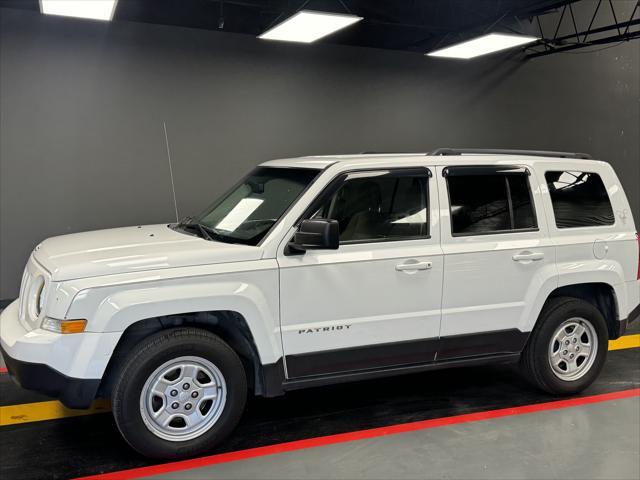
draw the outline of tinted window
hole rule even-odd
[[[528,177],[524,175],[516,175],[512,176],[507,176],[513,211],[513,229],[531,229],[537,227],[537,222],[535,216],[530,192],[528,184]]]
[[[552,201],[557,228],[611,225],[614,223],[614,215],[606,189],[599,175],[592,173],[570,171],[552,171],[544,173]]]
[[[314,216],[337,220],[339,224],[341,242],[364,241],[372,241],[426,237],[428,233],[427,216],[427,175],[396,175],[392,174],[375,174],[357,178],[347,179],[331,197],[326,200]]]
[[[471,175],[458,174],[448,176],[447,180],[449,192],[452,228],[452,234],[457,235],[470,235],[538,228],[528,185],[528,176],[524,174],[478,174]]]
[[[295,200],[319,173],[317,169],[258,167],[253,171],[230,192],[215,203],[196,218],[193,222],[202,224],[216,240],[232,243],[241,243],[257,245]]]

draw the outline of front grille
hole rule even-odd
[[[38,310],[38,302],[40,295],[43,300],[43,305],[46,300],[47,291],[50,283],[50,274],[36,262],[32,255],[28,261],[23,274],[20,290],[19,305],[19,319],[24,328],[30,331],[40,326],[44,312]]]

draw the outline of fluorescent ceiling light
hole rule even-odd
[[[330,13],[306,10],[302,10],[260,35],[260,39],[288,41],[306,43],[310,43],[355,23],[363,19],[354,15]]]
[[[426,55],[431,56],[464,59],[468,59],[487,54],[511,48],[521,45],[533,42],[539,39],[535,37],[520,35],[510,35],[504,34],[492,33],[480,37],[431,52]]]
[[[118,0],[40,0],[40,9],[43,14],[59,15],[73,17],[110,21],[113,17],[115,9]]]

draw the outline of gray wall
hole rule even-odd
[[[126,225],[172,221],[173,211],[162,124],[168,122],[180,215],[196,213],[251,167],[265,159],[311,154],[352,153],[364,150],[424,151],[440,146],[508,147],[585,151],[614,164],[629,195],[636,219],[640,219],[639,168],[640,94],[640,42],[629,43],[595,53],[561,54],[524,63],[486,58],[468,62],[429,59],[417,54],[325,45],[314,46],[268,43],[249,36],[131,23],[106,24],[43,16],[36,13],[0,8],[0,299],[16,297],[22,268],[31,249],[46,236]]]

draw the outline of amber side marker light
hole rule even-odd
[[[62,334],[71,334],[84,332],[88,321],[84,319],[70,320],[60,320],[46,317],[43,321],[42,325],[42,329]]]

